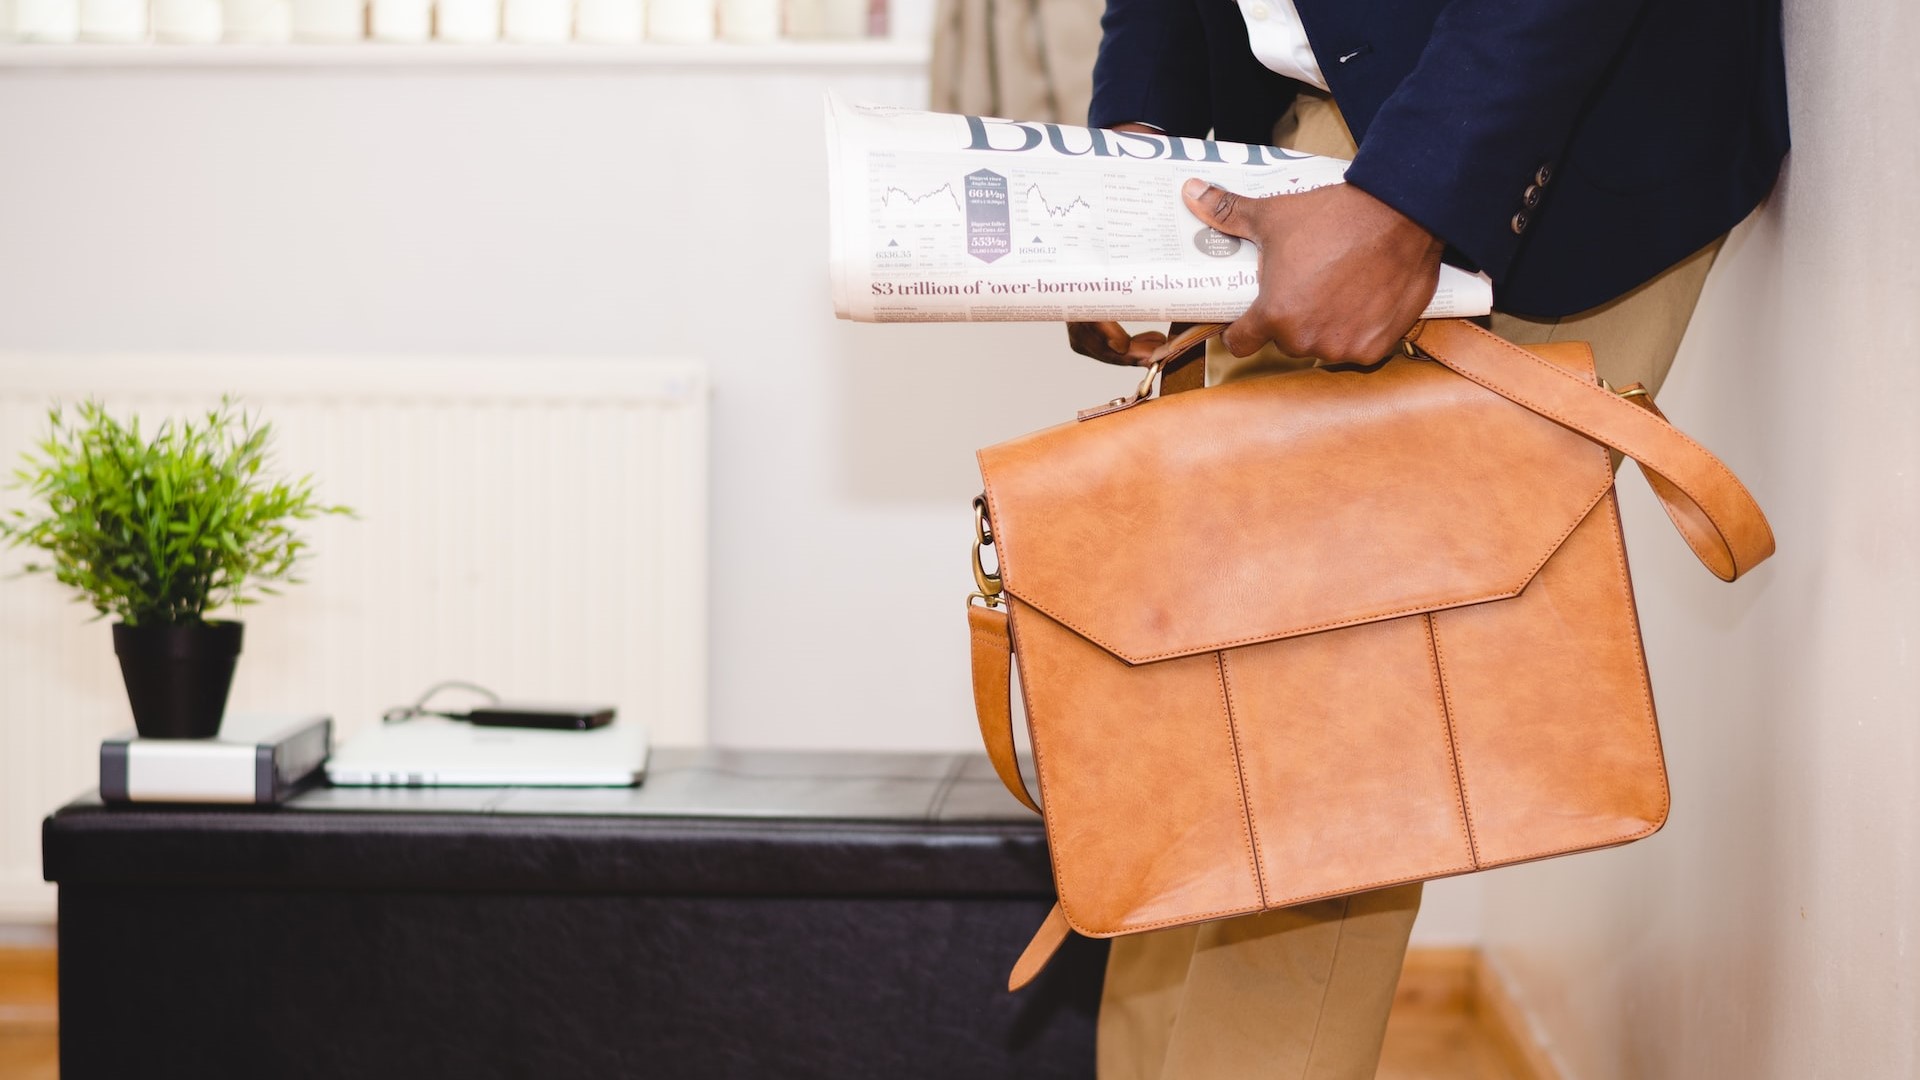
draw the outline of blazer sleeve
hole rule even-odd
[[[1103,33],[1095,64],[1088,125],[1106,128],[1129,122],[1145,123],[1178,135],[1204,136],[1212,128],[1205,35],[1196,3],[1191,0],[1108,0],[1101,24]]]
[[[1386,100],[1368,126],[1346,179],[1412,218],[1500,282],[1517,252],[1528,221],[1515,217],[1543,168],[1551,175],[1584,106],[1631,31],[1646,0],[1454,0],[1441,12],[1417,65]]]

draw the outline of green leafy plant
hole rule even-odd
[[[310,476],[291,481],[267,477],[272,427],[227,399],[198,420],[163,422],[150,440],[142,437],[138,417],[122,424],[95,401],[82,402],[70,415],[58,404],[49,411],[51,430],[15,473],[13,487],[30,491],[36,505],[0,517],[0,541],[44,552],[47,560],[27,563],[26,572],[47,574],[71,588],[102,617],[114,617],[130,626],[191,624],[205,621],[209,610],[254,603],[254,594],[277,595],[273,583],[298,583],[295,571],[306,545],[292,524],[326,514],[351,514],[347,508],[316,502]]]

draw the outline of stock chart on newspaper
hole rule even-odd
[[[1120,318],[1224,319],[1244,311],[1257,291],[1258,256],[1252,245],[1203,225],[1187,211],[1178,194],[1182,182],[1196,175],[1248,196],[1294,193],[1341,182],[1346,162],[1267,147],[849,104],[828,98],[835,306],[843,317],[864,321],[1058,320]],[[1456,270],[1458,281],[1443,277],[1435,306],[1450,315],[1484,301],[1471,294],[1485,282]]]

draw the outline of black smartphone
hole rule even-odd
[[[615,715],[614,706],[595,706],[504,703],[473,708],[467,715],[468,722],[480,726],[513,727],[565,730],[587,730],[603,727],[611,723]]]

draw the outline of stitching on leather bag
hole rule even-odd
[[[1026,594],[1013,581],[1014,560],[1008,538],[997,530],[994,534],[1005,591],[1129,664],[1145,663],[1196,655],[1349,626],[1511,598],[1523,592],[1544,565],[1614,486],[1614,474],[1604,446],[1599,446],[1596,459],[1603,482],[1581,513],[1576,515],[1571,525],[1550,544],[1515,587],[1443,605],[1417,605],[1217,643],[1186,651],[1170,650],[1128,659],[1116,645]],[[991,520],[999,520],[997,497],[980,452],[975,453],[982,472],[983,490]],[[1525,350],[1518,350],[1541,364],[1551,364]],[[1510,348],[1519,348],[1491,334],[1487,335]],[[1490,384],[1462,375],[1491,389]],[[1598,441],[1590,432],[1581,431],[1591,440]]]
[[[1090,930],[1073,911],[1062,876],[1060,837],[1054,828],[1054,816],[1046,812],[1046,754],[1041,747],[1041,726],[1025,678],[1020,679],[1020,706],[1027,715],[1027,731],[1033,743],[1033,779],[1041,795],[1041,826],[1046,829],[1046,849],[1054,874],[1054,894],[1060,902],[1060,914],[1068,920],[1068,927],[1082,938],[1110,938],[1163,926],[1184,926],[1189,922],[1201,922],[1264,910],[1262,905],[1243,905],[1146,922],[1126,922],[1117,930]],[[1011,604],[1006,615],[1006,629],[1016,664],[1020,660],[1020,634],[1014,625],[1014,611]],[[993,501],[990,497],[986,509],[993,510]]]
[[[1663,821],[1670,811],[1670,787],[1664,762],[1664,753],[1659,732],[1656,707],[1651,694],[1650,676],[1646,667],[1643,639],[1640,632],[1636,601],[1631,583],[1630,570],[1626,558],[1622,528],[1615,501],[1607,506],[1611,528],[1606,531],[1618,572],[1617,582],[1625,601],[1640,678],[1640,697],[1661,785],[1662,798],[1660,816]]]
[[[1139,664],[1182,658],[1305,635],[1360,624],[1385,621],[1410,615],[1470,606],[1517,596],[1570,533],[1571,528],[1534,567],[1520,585],[1512,589],[1491,593],[1437,606],[1419,605],[1232,640],[1184,651],[1172,650],[1129,659],[1114,645],[1047,606],[1017,592],[1008,584],[1007,591],[1032,607],[1129,664]],[[1575,527],[1592,511],[1590,506],[1575,520]]]
[[[1262,912],[1269,909],[1258,904],[1145,922],[1124,924],[1120,929],[1108,931],[1084,931],[1074,928],[1084,936],[1095,938],[1111,938],[1145,931],[1161,927],[1188,925],[1226,917]]]
[[[1040,726],[1032,702],[1027,681],[1023,676],[1020,681],[1022,710],[1026,717],[1035,763],[1035,777],[1041,811],[1042,823],[1047,835],[1050,866],[1053,872],[1057,901],[1070,928],[1080,932],[1080,924],[1072,913],[1061,878],[1061,848],[1058,843],[1053,821],[1048,809],[1045,757],[1041,747]],[[1021,645],[1015,629],[1014,607],[1009,603],[1007,624],[1011,658],[1009,675],[1020,663]],[[1015,745],[1015,767],[1018,771],[1017,739]],[[989,488],[989,512],[992,510]]]
[[[1215,653],[1218,676],[1221,685],[1230,742],[1234,752],[1240,799],[1242,806],[1250,862],[1261,906],[1266,905],[1266,891],[1263,871],[1260,862],[1257,835],[1257,825],[1254,819],[1248,787],[1245,766],[1238,733],[1226,653],[1222,651]]]
[[[1632,638],[1640,672],[1640,697],[1658,772],[1661,794],[1659,818],[1663,822],[1670,812],[1671,796],[1664,759],[1639,630],[1639,622],[1617,509],[1609,505],[1610,528],[1606,531],[1618,572],[1616,581],[1625,599],[1633,631]],[[1641,829],[1597,841],[1532,852],[1500,860],[1493,865],[1527,861],[1626,843],[1650,835],[1660,827],[1657,821]]]
[[[1479,327],[1467,324],[1477,333],[1543,367],[1562,377],[1571,378],[1576,385],[1586,388],[1588,384],[1536,354]],[[1727,479],[1744,491],[1748,490],[1728,467],[1703,446],[1685,432],[1654,416],[1647,414],[1654,423],[1667,428],[1681,440],[1706,454],[1711,464]]]
[[[1223,642],[1183,652],[1174,650],[1127,659],[1116,646],[1050,607],[1024,595],[1013,586],[1003,562],[1002,571],[1007,591],[1028,605],[1131,665],[1192,656],[1366,623],[1385,621],[1413,614],[1426,614],[1515,597],[1524,591],[1543,567],[1614,486],[1611,468],[1609,463],[1604,470],[1605,483],[1567,529],[1554,540],[1514,588],[1441,605],[1419,605]],[[1002,558],[1009,558],[1006,547],[1001,547]],[[1603,447],[1598,449],[1600,459],[1606,459]],[[996,544],[1004,544],[1004,540],[996,536]],[[989,489],[989,508],[991,513],[992,501]]]
[[[1446,729],[1463,837],[1467,844],[1471,864],[1478,869],[1481,861],[1471,822],[1467,786],[1460,757],[1457,733],[1446,685],[1446,678],[1438,636],[1437,623],[1432,614],[1424,616],[1430,648],[1429,658],[1435,682],[1435,691]]]
[[[1568,854],[1588,852],[1626,844],[1653,834],[1660,827],[1660,823],[1650,823],[1641,829],[1597,841],[1573,845],[1498,859],[1489,863],[1484,869],[1491,869]]]
[[[1666,428],[1683,442],[1700,451],[1717,471],[1751,501],[1751,494],[1741,481],[1714,455],[1686,433],[1647,413],[1652,422]],[[1586,387],[1585,383],[1541,357],[1479,327],[1472,327],[1474,331],[1508,350],[1512,351],[1562,377],[1573,378],[1576,385]],[[1724,538],[1733,535],[1700,498],[1669,477],[1669,481],[1686,493]],[[1465,377],[1514,400],[1531,405],[1538,404],[1500,386],[1487,377],[1458,372]],[[1588,428],[1565,418],[1556,420],[1598,442],[1604,442]],[[1700,546],[1682,532],[1682,536],[1697,555],[1701,554]],[[1736,569],[1740,567],[1729,543],[1726,554]],[[1772,536],[1770,524],[1762,524],[1768,536]]]
[[[1064,918],[1073,931],[1089,938],[1110,938],[1127,933],[1224,917],[1263,910],[1262,905],[1242,906],[1174,917],[1140,924],[1124,924],[1120,930],[1106,931],[1091,930],[1074,914],[1062,881],[1062,852],[1046,797],[1047,769],[1039,735],[1040,727],[1026,680],[1022,678],[1022,706],[1027,718],[1035,762],[1036,785],[1039,790],[1042,820],[1047,836],[1057,899]],[[1018,663],[1021,647],[1010,604],[1008,624],[1013,657]]]
[[[1273,903],[1267,910],[1275,910],[1326,898],[1346,896],[1379,888],[1425,881],[1456,874],[1474,872],[1480,869],[1470,864],[1459,864],[1451,866],[1416,872],[1411,875],[1384,879],[1359,885],[1288,897]]]
[[[1716,551],[1703,540],[1697,540],[1682,526],[1678,517],[1668,510],[1668,516],[1673,520],[1679,535],[1700,561],[1710,566],[1720,557],[1724,556],[1735,574],[1739,573],[1742,569],[1730,543],[1725,542],[1725,531],[1721,530],[1722,541],[1720,551]],[[1718,523],[1696,498],[1694,502],[1714,525],[1716,529],[1720,528]],[[1693,499],[1692,494],[1681,490],[1689,499]]]
[[[1658,820],[1640,829],[1601,840],[1565,846],[1497,859],[1488,864],[1488,868],[1623,844],[1645,837],[1657,831],[1670,812],[1671,796],[1645,658],[1638,628],[1639,624],[1617,507],[1608,505],[1611,528],[1606,532],[1618,572],[1616,581],[1626,601],[1640,674],[1640,697],[1659,777],[1661,798]]]

